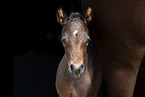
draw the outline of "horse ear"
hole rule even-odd
[[[61,9],[63,8],[59,8],[57,12],[57,21],[62,24],[65,24],[67,22],[68,18],[67,14]]]
[[[86,11],[85,16],[84,22],[87,23],[91,21],[92,19],[92,8],[90,7],[88,7]]]

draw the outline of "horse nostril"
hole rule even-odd
[[[84,71],[84,65],[82,63],[81,65],[77,70],[73,64],[70,64],[69,71],[72,73],[76,73],[74,74],[78,75]]]
[[[81,63],[80,69],[83,69],[84,67],[83,63],[82,65]]]
[[[85,65],[81,64],[81,68],[84,68],[84,66]]]
[[[72,64],[71,63],[70,68],[71,72],[75,71],[74,70],[74,65]]]
[[[84,68],[84,65],[82,63],[80,67],[80,72],[83,72]]]

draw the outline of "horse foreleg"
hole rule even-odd
[[[109,60],[105,61],[103,61],[107,63],[103,63],[103,70],[105,81],[107,85],[107,89],[109,97],[132,97],[133,95],[134,89],[136,82],[136,80],[140,65],[144,56],[145,49],[141,49],[142,48],[138,49],[134,49],[136,50],[122,52],[122,54],[116,56],[122,56],[124,55],[124,57],[117,57],[120,58],[120,60],[115,59],[116,57],[113,57],[115,58],[110,61]],[[126,52],[127,55],[125,55]]]
[[[113,69],[117,69],[119,70],[114,70],[110,71],[107,73],[105,73],[105,79],[107,84],[108,92],[109,97],[132,97],[134,88],[136,81],[136,79],[138,71],[135,71],[131,68],[133,67],[125,68],[127,67],[122,67],[120,68],[115,68]]]

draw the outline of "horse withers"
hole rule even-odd
[[[86,24],[92,20],[92,9],[89,7],[88,7],[84,16],[84,19],[81,20],[81,16],[80,13],[72,13],[69,18],[64,11],[61,8],[58,10],[57,17],[58,22],[62,24],[63,26],[61,40],[63,44],[65,51],[65,53],[58,67],[56,79],[56,88],[58,93],[60,97],[98,97],[99,92],[101,84],[102,78],[101,67],[93,49],[93,46],[91,46],[88,28],[87,28]]]

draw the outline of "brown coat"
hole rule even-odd
[[[140,65],[142,62],[145,55],[145,0],[82,0],[82,6],[84,11],[85,9],[88,5],[92,7],[93,11],[93,20],[89,26],[91,34],[92,34],[91,37],[93,41],[94,42],[98,57],[103,69],[103,74],[105,79],[106,85],[107,83],[108,95],[110,97],[132,97],[136,81],[136,80]]]
[[[101,85],[102,77],[101,68],[98,60],[97,59],[97,58],[94,52],[91,48],[88,47],[88,63],[86,68],[85,69],[84,73],[81,78],[77,80],[78,79],[71,79],[70,74],[69,76],[68,70],[64,67],[66,67],[65,56],[65,54],[61,61],[60,63],[57,71],[56,84],[57,91],[60,97],[98,97],[98,93]]]

